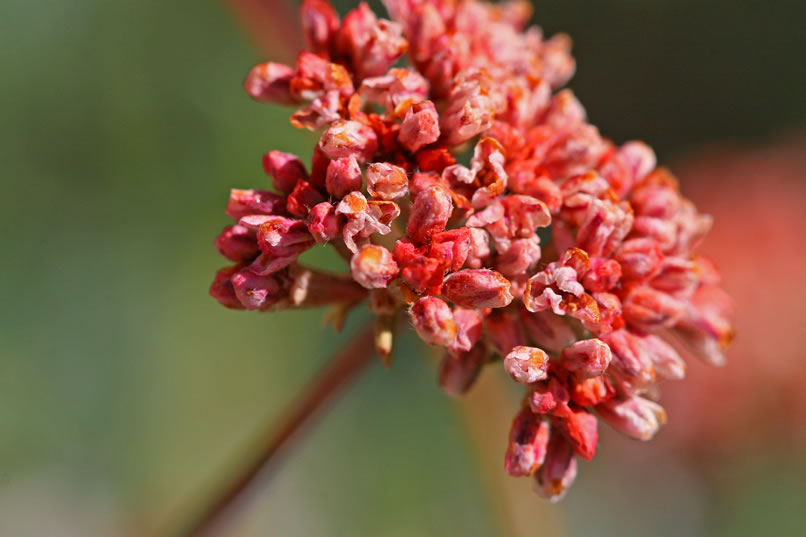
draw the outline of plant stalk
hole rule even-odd
[[[224,534],[222,524],[235,505],[255,483],[256,478],[270,475],[277,468],[282,456],[329,400],[333,398],[357,376],[371,360],[375,353],[374,327],[369,322],[344,347],[340,349],[301,393],[280,422],[271,424],[259,440],[260,449],[249,457],[247,463],[209,502],[192,521],[176,533],[174,537],[211,537],[217,533]]]

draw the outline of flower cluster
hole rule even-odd
[[[712,223],[679,193],[675,177],[657,166],[653,150],[638,141],[617,146],[586,121],[584,108],[569,90],[560,90],[576,70],[567,35],[545,38],[537,27],[526,28],[531,12],[528,1],[489,4],[474,0],[385,0],[393,21],[380,19],[363,3],[341,19],[326,0],[304,0],[300,11],[307,48],[292,67],[268,62],[252,68],[244,87],[255,100],[296,106],[291,124],[321,133],[309,168],[296,156],[271,150],[262,162],[275,190],[233,190],[226,213],[236,221],[215,240],[219,251],[236,265],[219,271],[210,293],[227,307],[263,311],[330,304],[343,312],[366,299],[378,322],[378,351],[388,357],[398,314],[404,311],[425,343],[445,348],[438,378],[444,390],[455,395],[467,391],[485,364],[499,361],[512,379],[526,388],[523,404],[512,424],[505,469],[513,476],[532,476],[539,495],[558,500],[575,479],[577,456],[589,461],[596,451],[598,419],[642,441],[651,438],[667,418],[656,400],[658,381],[683,378],[686,366],[671,341],[684,343],[716,365],[723,361],[721,350],[731,338],[730,303],[717,286],[719,277],[709,260],[691,253]],[[303,267],[297,257],[318,244],[332,245],[349,263],[350,275],[329,274]]]

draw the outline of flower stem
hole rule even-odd
[[[209,502],[194,519],[174,535],[178,537],[212,537],[217,531],[224,535],[221,522],[254,483],[257,477],[267,475],[278,467],[281,456],[323,406],[361,372],[374,355],[374,328],[371,323],[362,328],[345,346],[340,349],[328,363],[300,394],[279,424],[273,423],[259,440],[259,449],[247,459],[247,463]]]

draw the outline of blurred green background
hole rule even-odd
[[[287,125],[287,110],[255,104],[242,93],[240,82],[252,63],[288,56],[289,50],[259,51],[225,2],[4,0],[0,5],[0,158],[3,179],[1,221],[4,259],[0,285],[0,536],[147,535],[185,516],[227,471],[260,425],[278,415],[300,387],[359,323],[354,318],[339,336],[321,324],[320,312],[284,313],[269,316],[224,310],[206,295],[214,270],[224,265],[211,243],[227,220],[223,212],[229,188],[265,186],[259,158],[268,148],[310,154],[311,138]],[[802,449],[774,437],[702,462],[605,434],[600,456],[582,467],[576,486],[564,503],[552,508],[531,495],[527,481],[500,484],[507,423],[497,420],[466,425],[472,409],[486,408],[483,398],[457,403],[439,393],[429,353],[407,338],[390,372],[375,364],[303,442],[271,484],[233,524],[228,535],[247,536],[547,536],[804,535],[806,470]],[[752,147],[806,124],[806,75],[803,37],[806,3],[790,1],[567,1],[537,3],[536,19],[547,32],[568,31],[574,38],[579,73],[571,84],[603,132],[618,141],[640,137],[655,146],[662,161],[670,163],[705,143],[736,139]],[[514,507],[499,487],[514,487],[524,498]],[[518,395],[513,389],[502,407],[514,410]],[[282,13],[279,0],[262,3]]]

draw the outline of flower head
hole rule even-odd
[[[500,361],[511,378],[525,387],[524,401],[512,425],[505,469],[514,476],[532,476],[538,493],[554,500],[562,496],[576,477],[578,456],[589,461],[596,452],[599,419],[634,438],[649,440],[667,418],[655,400],[657,381],[683,378],[686,368],[671,340],[700,352],[711,363],[722,362],[721,349],[731,340],[730,302],[717,287],[720,278],[710,262],[692,252],[712,223],[681,195],[671,172],[657,167],[654,152],[641,142],[616,145],[587,122],[584,108],[569,90],[560,90],[576,69],[567,35],[545,39],[538,28],[524,29],[531,12],[527,1],[488,4],[475,0],[385,0],[394,21],[380,19],[363,3],[342,20],[325,0],[303,0],[301,11],[307,50],[299,55],[296,65],[262,64],[251,70],[244,87],[255,100],[301,107],[291,117],[295,126],[321,132],[309,170],[296,156],[272,150],[263,161],[275,191],[233,190],[226,213],[235,220],[215,241],[220,253],[236,264],[218,272],[210,293],[228,308],[266,311],[329,304],[343,311],[366,298],[383,327],[378,345],[384,357],[390,353],[390,315],[405,313],[423,342],[445,349],[438,382],[452,396],[467,392],[485,363]],[[298,257],[318,244],[333,245],[350,266],[340,275],[304,268]],[[406,67],[393,67],[408,52]],[[468,166],[456,161],[468,152]]]

